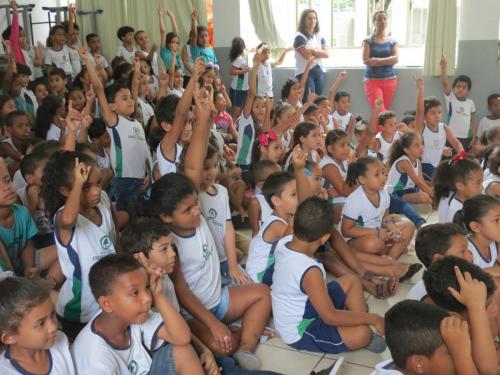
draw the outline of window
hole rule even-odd
[[[352,67],[363,66],[361,59],[361,49],[362,41],[373,32],[371,15],[377,10],[387,10],[389,17],[388,33],[398,42],[400,56],[398,66],[423,66],[429,0],[271,0],[275,23],[280,36],[287,44],[292,45],[301,12],[305,9],[311,8],[316,10],[322,34],[328,45],[332,47],[330,57],[326,62],[326,66],[333,67]],[[285,59],[285,65],[294,66],[293,52]],[[253,29],[246,28],[241,34],[255,33]],[[256,36],[242,35],[245,40],[253,40]],[[248,2],[242,0],[242,4]]]

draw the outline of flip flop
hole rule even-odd
[[[260,361],[257,356],[253,353],[251,352],[245,351],[243,352],[239,352],[234,354],[233,357],[239,366],[240,367],[245,370],[258,370],[260,367]]]
[[[422,264],[418,263],[415,263],[410,265],[406,273],[400,278],[399,277],[399,282],[403,282],[408,280],[410,279],[423,268]]]

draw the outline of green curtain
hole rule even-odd
[[[110,62],[114,56],[120,43],[116,36],[116,32],[119,27],[130,24],[135,30],[143,30],[147,32],[152,43],[160,45],[159,23],[157,9],[160,1],[154,0],[76,0],[77,9],[84,11],[103,10],[103,14],[97,15],[97,32],[100,36],[103,54]],[[205,0],[163,0],[163,6],[173,11],[178,25],[181,41],[181,46],[187,42],[191,23],[191,12],[196,8],[199,14],[199,24],[206,25],[207,20]],[[83,45],[85,45],[85,35],[96,30],[92,30],[90,16],[78,16],[78,22]],[[164,19],[168,31],[173,30],[169,20],[165,15]]]
[[[444,55],[448,62],[447,66],[449,75],[453,75],[455,70],[455,58],[457,31],[457,5],[456,0],[429,0],[427,32],[425,48],[424,75],[440,75],[440,67],[439,63],[441,55]]]
[[[273,49],[278,48],[287,48],[286,44],[280,36],[275,23],[272,10],[272,6],[270,0],[247,0],[249,1],[251,20],[254,26],[257,35],[261,41],[266,41]]]

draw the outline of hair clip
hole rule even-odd
[[[460,161],[464,159],[468,156],[468,153],[463,150],[462,151],[458,153],[450,160],[450,164],[452,164]]]

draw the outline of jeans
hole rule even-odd
[[[152,363],[150,368],[149,375],[176,375],[176,367],[173,355],[173,345],[168,344],[163,346],[154,353],[152,359]]]
[[[309,91],[314,92],[318,95],[321,95],[323,91],[325,80],[325,74],[317,64],[309,72],[305,87],[305,90],[303,98],[303,102],[306,103]],[[301,74],[296,77],[299,81],[303,75]]]
[[[392,214],[404,214],[408,219],[414,223],[417,228],[426,223],[426,220],[421,217],[411,204],[405,201],[400,197],[394,194],[390,194],[390,205],[389,212]]]

